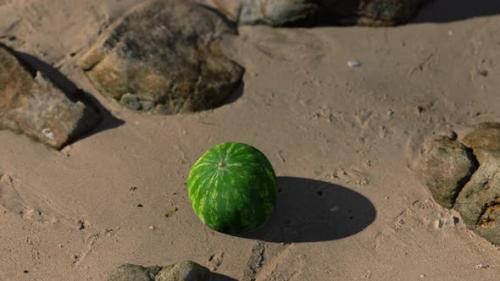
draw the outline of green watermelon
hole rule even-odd
[[[188,196],[194,211],[200,220],[210,228],[220,232],[232,234],[240,234],[254,229],[260,226],[270,217],[276,204],[277,196],[276,176],[271,164],[264,154],[257,149],[247,144],[232,142],[227,142],[213,147],[204,153],[195,163],[190,170],[187,181]]]

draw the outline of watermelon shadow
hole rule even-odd
[[[271,242],[281,242],[286,243],[309,242],[326,241],[339,239],[353,235],[361,231],[371,224],[376,219],[376,210],[371,201],[359,193],[342,186],[326,182],[304,178],[290,177],[278,177],[278,200],[276,208],[270,219],[260,228],[250,233],[241,236],[245,238],[256,239]]]

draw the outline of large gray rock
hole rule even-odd
[[[437,202],[448,208],[452,207],[460,213],[466,226],[495,245],[500,245],[500,123],[482,123],[476,129],[464,137],[462,141],[463,145],[457,141],[439,139],[434,141],[434,149],[428,150],[424,156],[421,164],[423,173],[422,177],[427,178],[426,183]],[[478,170],[472,170],[472,176],[468,176],[460,181],[463,188],[455,189],[450,187],[466,170],[467,162],[466,157],[473,162],[478,161]],[[469,148],[472,154],[464,154]],[[456,201],[447,200],[456,197]]]
[[[500,124],[496,123],[483,123],[475,130],[464,137],[463,142],[473,150],[479,162],[479,169],[475,172],[458,197],[454,208],[460,212],[466,225],[482,236],[495,244],[500,245]]]
[[[8,129],[18,133],[22,133],[48,145],[58,149],[67,143],[74,140],[95,127],[100,122],[100,115],[94,107],[87,105],[71,93],[65,93],[57,87],[46,77],[35,69],[31,69],[23,62],[19,60],[12,50],[0,45],[0,129]]]
[[[313,0],[212,0],[213,5],[229,18],[242,24],[249,25],[260,24],[274,26],[282,26],[305,23],[316,17],[320,6]]]
[[[477,157],[480,158],[485,154],[489,154],[500,151],[500,123],[486,122],[478,125],[476,129],[470,133],[465,136],[462,141],[464,144],[473,149]]]
[[[272,26],[301,25],[310,25],[328,23],[347,25],[353,24],[377,26],[384,25],[396,25],[406,22],[418,11],[418,7],[428,0],[207,0],[229,18],[242,24],[263,24]]]
[[[420,163],[420,169],[421,177],[430,190],[434,198],[438,203],[447,208],[452,208],[458,194],[477,167],[474,159],[470,150],[458,141],[444,136],[432,140],[426,149]]]
[[[192,261],[183,261],[178,263],[162,267],[157,266],[145,267],[139,265],[127,264],[121,265],[114,269],[108,276],[107,281],[211,281],[211,272],[206,268]]]
[[[149,2],[133,11],[110,28],[81,60],[81,67],[99,91],[107,97],[114,99],[132,110],[165,114],[203,110],[212,108],[222,104],[231,93],[239,86],[244,69],[223,54],[221,46],[221,39],[224,34],[235,34],[236,30],[224,17],[210,8],[192,1],[176,0],[162,0]]]
[[[206,268],[194,262],[190,261],[186,261],[165,267],[159,272],[154,281],[210,281],[211,275],[210,271]]]

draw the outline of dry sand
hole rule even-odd
[[[0,132],[0,275],[2,281],[102,280],[113,267],[121,263],[166,264],[190,258],[234,279],[277,280],[374,280],[499,281],[500,253],[498,249],[466,229],[462,222],[435,228],[437,219],[451,220],[456,215],[434,203],[428,190],[419,182],[413,171],[424,136],[453,128],[461,135],[472,125],[482,121],[500,121],[500,66],[499,6],[492,0],[474,6],[473,1],[455,1],[462,8],[454,15],[440,13],[453,8],[454,1],[442,0],[425,8],[419,17],[408,25],[395,28],[325,27],[306,29],[274,29],[266,27],[241,27],[239,37],[227,39],[227,52],[247,70],[242,94],[232,102],[213,111],[175,116],[153,116],[134,113],[102,98],[75,65],[102,29],[138,2],[131,0],[0,0],[0,36],[2,42],[51,64],[78,86],[97,97],[124,124],[108,118],[99,131],[59,151],[51,150],[24,137],[5,131]],[[267,154],[280,178],[280,186],[286,190],[272,222],[252,237],[235,237],[213,232],[199,222],[188,204],[184,182],[189,167],[204,150],[212,145],[229,140],[253,144]],[[346,65],[349,60],[358,60],[362,65],[354,69]],[[355,224],[342,225],[352,211]],[[348,210],[351,205],[363,211]]]

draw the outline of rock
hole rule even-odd
[[[500,245],[500,154],[485,156],[480,162],[479,168],[474,174],[469,182],[467,183],[458,197],[454,207],[461,215],[465,223],[468,227],[494,244]]]
[[[467,227],[494,244],[500,245],[500,123],[484,123],[477,126],[477,128],[463,138],[462,143],[445,137],[441,137],[433,141],[430,147],[424,155],[421,165],[421,174],[437,202],[448,208],[452,207],[459,212]],[[454,188],[454,184],[458,179],[460,184]]]
[[[155,281],[210,281],[210,271],[206,268],[194,262],[190,261],[185,261],[170,266],[164,267],[158,274],[155,279]]]
[[[500,151],[500,124],[498,123],[487,122],[479,124],[475,130],[464,137],[463,143],[474,150],[474,152],[478,158],[482,158],[483,154],[488,154]]]
[[[229,1],[219,0],[214,0],[215,6],[221,8],[222,11],[228,14],[228,11],[238,11],[236,15],[229,13],[229,18],[237,18],[240,24],[254,25],[255,24],[263,24],[273,26],[297,25],[302,23],[306,24],[314,18],[318,11],[319,5],[314,2],[318,1],[304,0],[242,0],[238,9],[234,9],[235,4]]]
[[[243,68],[225,56],[221,49],[222,36],[226,34],[236,34],[235,28],[220,14],[208,7],[191,1],[177,0],[152,1],[134,10],[104,33],[96,43],[80,62],[81,67],[99,91],[104,95],[117,101],[132,110],[165,114],[205,110],[221,105],[225,100],[239,85],[244,71]]]
[[[459,218],[454,216],[443,216],[445,217],[441,217],[434,222],[434,226],[436,229],[447,228],[453,227],[457,225],[459,221]]]
[[[500,124],[496,123],[483,123],[478,126],[478,128],[464,137],[463,142],[467,145],[472,148],[479,161],[479,168],[473,175],[470,180],[464,187],[457,199],[455,209],[460,212],[466,225],[480,235],[495,244],[500,245]]]
[[[149,267],[145,267],[137,265],[129,264],[121,265],[112,271],[109,275],[107,281],[154,281],[157,274],[162,268],[157,266]]]
[[[86,132],[94,128],[100,122],[100,116],[97,109],[91,104],[78,97],[76,93],[65,93],[51,82],[46,76],[19,59],[14,51],[0,45],[0,129],[8,129],[18,133],[22,133],[50,146],[59,149],[68,143],[76,139]]]
[[[109,274],[107,281],[211,281],[211,272],[206,268],[192,261],[185,261],[163,267],[156,266],[146,267],[138,265],[128,264],[120,265]]]
[[[419,168],[420,175],[424,182],[429,188],[435,200],[441,205],[447,208],[452,208],[455,200],[458,194],[470,177],[476,168],[476,164],[470,150],[458,141],[443,136],[433,139],[430,143],[429,147],[425,149]]]
[[[385,25],[396,25],[406,22],[415,14],[418,8],[428,0],[339,0],[334,1],[330,0],[210,0],[211,4],[222,12],[229,18],[243,24],[263,24],[272,26],[303,25],[310,25],[326,23],[349,25],[355,24],[376,26]]]

